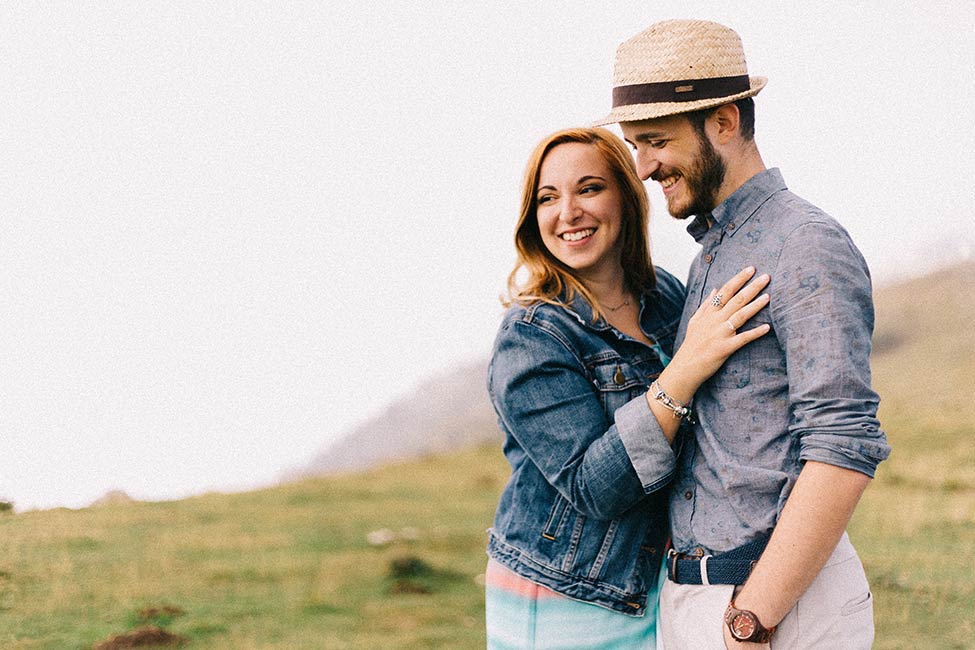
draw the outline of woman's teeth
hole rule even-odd
[[[595,229],[587,229],[583,230],[569,233],[563,233],[561,236],[564,240],[569,241],[578,241],[592,235],[595,231]]]

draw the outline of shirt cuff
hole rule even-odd
[[[668,483],[672,477],[676,466],[676,456],[644,397],[640,395],[615,411],[615,426],[632,465],[637,474],[646,493],[654,492]]]
[[[862,436],[862,432],[851,432],[851,435],[833,434],[808,434],[801,439],[800,461],[815,461],[860,472],[871,478],[874,477],[877,465],[889,456],[890,450],[883,433],[879,432],[877,437],[872,438],[852,437],[855,433]]]

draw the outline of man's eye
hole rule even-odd
[[[664,140],[651,140],[648,144],[653,148],[658,149],[665,147],[666,141]]]

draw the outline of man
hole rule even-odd
[[[665,650],[767,647],[771,637],[775,648],[870,648],[873,638],[872,600],[863,570],[844,530],[861,495],[889,448],[875,415],[879,399],[870,386],[869,354],[873,315],[869,269],[845,230],[832,218],[787,190],[779,170],[766,168],[754,139],[754,99],[767,79],[748,76],[742,44],[734,30],[706,21],[678,20],[655,24],[617,48],[613,111],[598,124],[618,123],[633,148],[640,177],[659,182],[673,217],[692,220],[687,229],[703,247],[689,271],[688,295],[678,336],[682,341],[688,319],[707,297],[718,309],[724,297],[708,295],[746,264],[771,275],[769,306],[746,324],[726,322],[730,333],[769,323],[773,330],[736,353],[693,397],[682,386],[662,386],[655,398],[685,404],[693,399],[693,434],[685,437],[671,499],[672,550],[659,606]]]

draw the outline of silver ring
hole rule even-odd
[[[712,298],[711,303],[714,307],[718,307],[718,308],[722,307],[723,303],[722,302],[723,296],[719,293]]]
[[[725,321],[725,323],[731,331],[732,332],[736,332],[736,328],[737,329],[731,321],[730,319],[729,319]]]

